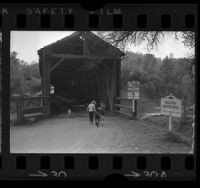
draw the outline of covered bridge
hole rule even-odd
[[[39,58],[39,65],[41,77],[43,104],[43,111],[50,114],[53,98],[61,98],[72,103],[70,105],[84,105],[92,100],[96,100],[98,104],[99,100],[103,100],[108,110],[112,110],[113,108],[114,98],[120,96],[120,81],[121,59],[125,54],[93,33],[94,32],[74,32],[73,34],[55,42],[38,50]],[[51,86],[54,86],[54,94],[50,95]]]

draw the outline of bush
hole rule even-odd
[[[155,111],[155,107],[158,107],[160,104],[158,100],[152,100],[144,97],[140,97],[140,99],[138,101],[138,113],[144,113],[153,112]]]

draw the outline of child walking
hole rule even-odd
[[[93,124],[94,114],[96,111],[95,104],[97,103],[93,100],[94,101],[90,101],[92,102],[88,105],[87,110],[88,111],[90,124]]]
[[[105,105],[102,100],[101,102],[100,100],[100,111],[103,122],[105,120],[104,115],[105,117]]]
[[[98,128],[99,126],[101,113],[100,108],[96,108],[95,119],[95,121]]]

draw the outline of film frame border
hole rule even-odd
[[[114,5],[114,7],[121,8],[121,14],[108,15],[108,10],[107,14],[97,15],[100,13],[89,13],[78,6],[72,5],[75,10],[71,18],[61,15],[55,15],[47,16],[50,14],[40,15],[26,15],[25,9],[18,5],[8,6],[9,15],[0,14],[0,29],[2,33],[2,87],[3,91],[2,132],[2,151],[0,155],[0,177],[7,179],[33,179],[33,177],[28,177],[27,174],[34,169],[30,167],[36,167],[35,172],[39,170],[47,170],[47,178],[55,179],[55,174],[63,171],[59,169],[69,169],[70,174],[67,173],[67,180],[73,179],[101,179],[108,175],[117,173],[122,174],[126,173],[128,168],[131,171],[129,162],[132,162],[132,169],[142,170],[148,173],[162,169],[164,163],[164,170],[168,172],[167,180],[175,180],[183,178],[190,180],[194,180],[196,171],[195,166],[197,158],[189,154],[113,154],[26,154],[14,154],[10,153],[10,122],[8,104],[10,104],[9,92],[10,78],[9,70],[10,70],[9,62],[10,52],[10,31],[15,30],[34,31],[38,30],[42,31],[52,30],[50,31],[77,30],[152,30],[159,30],[172,31],[176,30],[183,31],[194,31],[197,39],[197,6],[195,5],[164,5],[132,5],[128,7],[125,5]],[[197,144],[197,129],[195,126],[195,146],[194,155],[196,154]],[[177,169],[183,172],[182,176],[176,176],[177,174],[172,175]],[[66,27],[66,19],[74,19],[70,25]],[[37,7],[43,8],[48,7],[52,7],[48,3],[48,6],[34,5]],[[197,60],[197,41],[196,39],[195,52],[195,57]],[[72,166],[66,166],[68,160],[71,160]],[[52,176],[52,171],[48,174],[50,169],[57,169]],[[112,10],[113,5],[107,5],[103,8],[111,8]],[[146,178],[144,173],[142,180],[148,180],[152,178]],[[55,166],[55,161],[60,161],[59,165]],[[23,7],[32,7],[30,4]],[[99,26],[95,25],[98,19]],[[164,20],[164,28],[161,21],[161,20]],[[52,5],[55,7],[60,7],[60,5]],[[84,177],[85,173],[90,176]],[[131,16],[134,19],[127,19]],[[57,23],[56,20],[63,20]],[[144,162],[145,160],[147,164],[145,167]],[[25,21],[28,25],[23,25]],[[67,8],[71,5],[65,5]],[[195,93],[197,92],[197,88],[195,88]],[[197,113],[195,109],[196,117],[197,119]],[[191,27],[191,19],[193,23]],[[69,157],[67,161],[65,157]],[[188,167],[187,171],[184,167]],[[102,171],[105,174],[102,176]],[[16,174],[20,175],[17,178]],[[153,177],[153,180],[158,179]],[[140,178],[134,178],[136,179],[141,180]],[[88,20],[92,21],[90,24]],[[41,25],[43,22],[43,28]]]

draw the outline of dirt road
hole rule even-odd
[[[87,114],[81,114],[74,117],[66,117],[66,115],[41,121],[32,125],[18,126],[11,126],[11,153],[187,153],[190,151],[191,147],[181,142],[177,143],[166,139],[167,130],[157,126],[149,125],[144,122],[140,121],[129,120],[129,119],[116,116],[107,116],[105,121],[100,123],[100,128],[89,124]]]

